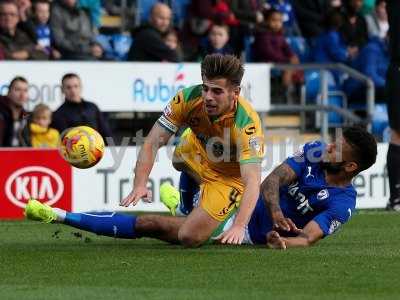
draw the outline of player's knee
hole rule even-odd
[[[178,235],[179,242],[185,247],[192,248],[199,247],[205,241],[202,239],[197,235],[192,232],[189,231],[184,229],[179,230]]]

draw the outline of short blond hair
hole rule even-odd
[[[33,119],[38,116],[44,112],[48,111],[50,113],[50,117],[52,116],[52,112],[49,106],[45,104],[41,103],[38,103],[34,108],[32,112],[32,119]]]

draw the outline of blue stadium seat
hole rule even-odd
[[[96,42],[98,42],[101,46],[103,48],[104,54],[104,58],[108,60],[113,60],[114,58],[114,51],[111,42],[111,37],[110,35],[100,34],[96,36]]]
[[[109,35],[101,34],[96,37],[96,41],[101,45],[104,51],[104,58],[107,60],[126,60],[128,53],[133,41],[130,35],[119,34]]]
[[[302,62],[306,62],[310,60],[310,48],[308,44],[307,43],[306,39],[300,36],[288,36],[286,39],[293,52],[298,56],[300,61]]]
[[[111,40],[113,47],[114,52],[114,56],[116,60],[126,60],[130,48],[133,42],[133,38],[129,35],[123,34],[113,34]]]
[[[153,5],[157,2],[162,2],[164,1],[150,0],[138,0],[137,2],[137,6],[139,10],[140,18],[140,23],[144,23],[148,21],[150,14],[151,9]]]
[[[192,0],[171,0],[170,2],[173,13],[174,19],[174,25],[179,27],[183,25],[184,21],[187,16],[187,8],[191,1]]]
[[[336,107],[345,108],[347,107],[347,98],[345,94],[341,91],[329,91],[328,94],[328,101],[329,105],[338,106]],[[328,118],[329,126],[335,127],[343,125],[343,118],[338,113],[334,112],[329,112],[328,114]]]
[[[387,105],[385,104],[376,104],[375,107],[372,118],[372,133],[379,137],[381,139],[385,142],[387,142],[389,138],[387,135],[389,127],[388,117],[387,110]]]
[[[304,72],[304,74],[306,94],[306,101],[309,102],[315,103],[316,100],[320,90],[320,72],[318,71],[313,70],[309,70]],[[336,84],[333,76],[329,71],[328,76],[328,90],[331,91],[335,91],[339,90],[339,89]]]

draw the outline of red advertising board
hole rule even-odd
[[[64,161],[57,150],[23,149],[25,148],[15,149],[0,149],[0,218],[15,219],[23,218],[23,209],[30,198],[34,198],[44,203],[71,211],[72,185],[72,169],[70,165]]]

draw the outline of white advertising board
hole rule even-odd
[[[102,111],[140,111],[155,112],[162,111],[170,99],[181,89],[188,86],[201,83],[200,64],[196,63],[141,63],[119,62],[0,62],[0,94],[6,94],[10,80],[16,76],[24,76],[30,83],[29,91],[30,99],[27,109],[31,110],[36,104],[43,102],[49,105],[54,111],[62,104],[63,100],[60,85],[61,77],[67,73],[76,73],[81,77],[83,84],[83,98],[96,103]],[[257,111],[264,112],[269,110],[270,104],[270,64],[247,64],[245,74],[242,83],[242,95],[246,97]]]
[[[127,208],[120,208],[119,203],[120,199],[128,194],[132,186],[133,170],[138,151],[136,147],[123,148],[119,147],[108,147],[104,157],[97,166],[87,170],[73,169],[73,185],[72,210],[77,211],[110,211],[114,210],[167,211],[159,201],[159,195],[158,190],[161,182],[169,180],[177,187],[179,180],[179,173],[173,169],[171,162],[172,148],[165,148],[161,149],[151,174],[149,187],[153,190],[153,203],[147,203],[139,202],[138,206]],[[377,163],[368,170],[361,173],[355,178],[354,183],[358,193],[357,208],[385,208],[389,195],[388,178],[385,170],[387,145],[379,143]],[[263,163],[263,178],[287,156],[291,154],[292,150],[289,146],[283,151],[278,144],[268,148],[267,155]]]

